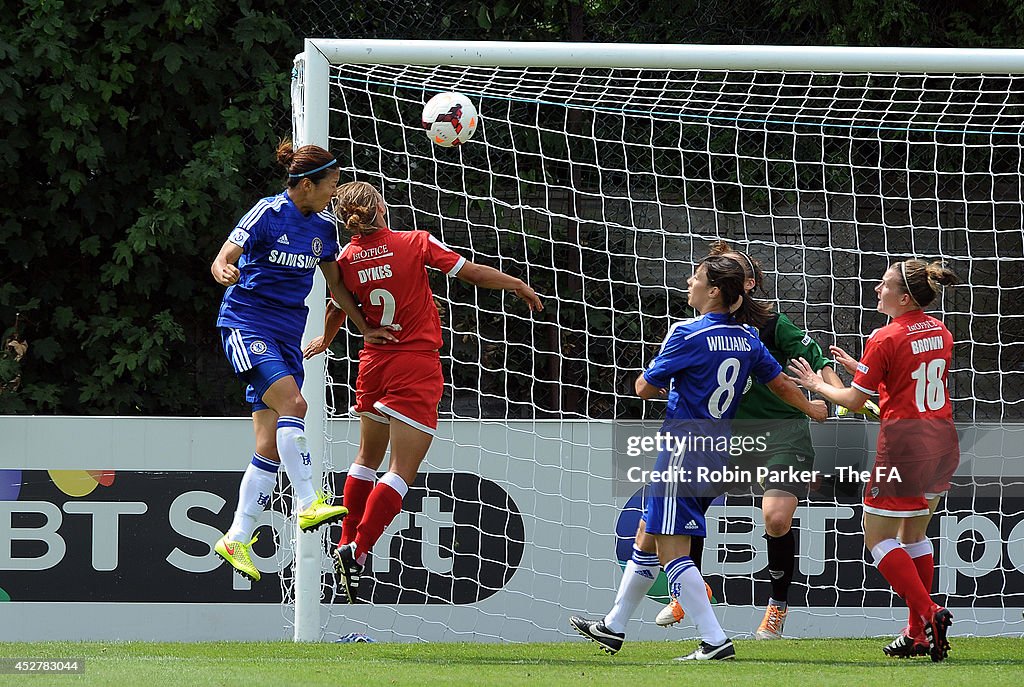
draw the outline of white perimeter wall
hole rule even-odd
[[[428,458],[427,470],[475,473],[494,481],[509,493],[524,517],[526,548],[519,568],[506,587],[478,604],[456,607],[438,604],[399,608],[366,606],[322,608],[329,635],[368,630],[379,640],[430,639],[448,641],[559,641],[571,638],[566,621],[569,612],[604,613],[612,603],[620,571],[614,555],[614,527],[626,497],[612,496],[612,424],[576,422],[472,422],[443,422]],[[0,416],[0,470],[107,469],[118,471],[236,471],[239,477],[252,450],[251,424],[248,419],[29,417]],[[286,610],[278,603],[137,603],[19,602],[14,592],[12,602],[0,604],[0,641],[77,640],[154,640],[177,641],[291,639]],[[799,608],[790,614],[786,632],[791,636],[877,636],[896,632],[905,611],[899,602],[887,608]],[[1021,634],[1024,630],[1021,608],[959,608],[954,627],[957,634]],[[716,606],[726,628],[745,633],[755,628],[761,612],[750,606],[728,607]],[[14,502],[0,502],[0,559],[10,559]],[[692,634],[692,628],[669,635],[649,622],[635,624],[630,635],[650,639],[681,638]],[[995,546],[1013,560],[1024,561],[1024,528],[1021,537]],[[356,436],[348,420],[337,420],[330,429],[336,440]],[[346,448],[336,446],[333,459],[339,471],[347,468]],[[212,570],[219,566],[212,552],[194,559]],[[660,606],[648,599],[640,611],[651,620]],[[221,575],[221,583],[245,591],[238,577]],[[201,536],[211,548],[217,533],[208,531]],[[11,570],[0,566],[0,589]],[[98,541],[110,535],[98,527],[92,532]],[[225,499],[221,512],[233,510],[234,500]],[[80,500],[102,497],[101,490]],[[947,579],[964,571],[945,571]]]

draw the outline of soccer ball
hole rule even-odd
[[[437,94],[428,101],[424,107],[422,115],[422,125],[430,138],[435,144],[445,147],[456,146],[466,142],[472,138],[480,121],[476,108],[470,99],[459,93],[447,92]]]

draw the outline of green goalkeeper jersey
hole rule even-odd
[[[815,371],[835,362],[825,357],[819,345],[805,332],[799,328],[783,313],[774,313],[767,324],[759,330],[759,337],[785,371],[790,360],[803,357]],[[736,420],[755,420],[801,418],[807,419],[804,413],[781,400],[767,387],[748,378],[743,396],[735,416]]]

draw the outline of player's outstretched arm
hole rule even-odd
[[[868,395],[858,389],[844,386],[836,387],[825,382],[819,374],[815,373],[809,364],[801,358],[790,361],[789,368],[792,377],[789,379],[812,392],[817,393],[834,403],[844,406],[852,410],[859,410],[868,399]]]
[[[830,351],[836,361],[840,363],[849,374],[854,374],[858,363],[857,359],[854,358],[847,352],[839,346],[830,346]]]
[[[325,262],[319,265],[326,280],[333,301],[353,322],[361,333],[365,335],[370,328],[354,299],[342,282],[340,269],[337,262]],[[331,335],[332,341],[338,330],[336,327]],[[341,321],[338,325],[340,328]]]
[[[531,311],[541,311],[544,307],[540,299],[532,288],[522,280],[511,276],[491,267],[467,261],[459,270],[456,276],[461,280],[479,287],[512,291],[522,300],[526,303]]]
[[[335,338],[346,317],[345,312],[341,309],[334,306],[333,302],[327,305],[325,316],[324,329],[323,334],[310,341],[303,350],[303,357],[307,359],[311,358],[327,350]]]
[[[833,369],[831,365],[826,365],[819,370],[820,374],[825,383],[837,388],[842,388],[846,385],[842,381],[837,372]]]
[[[827,404],[820,400],[811,401],[807,399],[794,382],[783,373],[780,373],[766,385],[775,395],[788,404],[796,408],[812,419],[818,422],[824,422],[828,415],[828,409]]]
[[[242,247],[235,244],[229,241],[225,241],[211,266],[211,272],[215,280],[220,284],[224,286],[230,286],[236,283],[240,275],[240,270],[235,266],[243,251]]]
[[[309,359],[327,350],[333,341],[344,322],[346,317],[345,311],[336,305],[333,299],[327,306],[325,316],[324,333],[310,341],[303,350],[303,357]],[[384,328],[369,329],[363,333],[364,342],[376,344],[399,341],[391,332]]]
[[[880,410],[877,405],[872,400],[868,399],[860,409],[852,410],[840,404],[836,404],[836,414],[840,417],[844,417],[852,413],[862,415],[868,419],[876,421],[880,419]],[[841,389],[846,386],[835,371],[829,364],[819,370],[824,382],[836,388]],[[837,350],[845,356],[850,357],[846,353],[837,347],[833,347],[833,351]],[[841,356],[837,355],[837,359]]]
[[[327,282],[332,298],[326,310],[324,332],[321,336],[314,338],[303,350],[303,356],[308,359],[326,350],[334,340],[347,315],[353,321],[368,343],[381,344],[399,341],[392,333],[383,328],[371,329],[358,305],[341,280],[340,271],[336,262],[321,263],[321,269]]]

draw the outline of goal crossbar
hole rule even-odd
[[[735,69],[923,73],[967,72],[972,73],[1024,73],[1024,49],[1002,49],[785,46],[634,44],[531,42],[443,41],[432,40],[407,41],[320,38],[305,40],[306,51],[319,53],[330,63],[489,66],[731,70]]]

